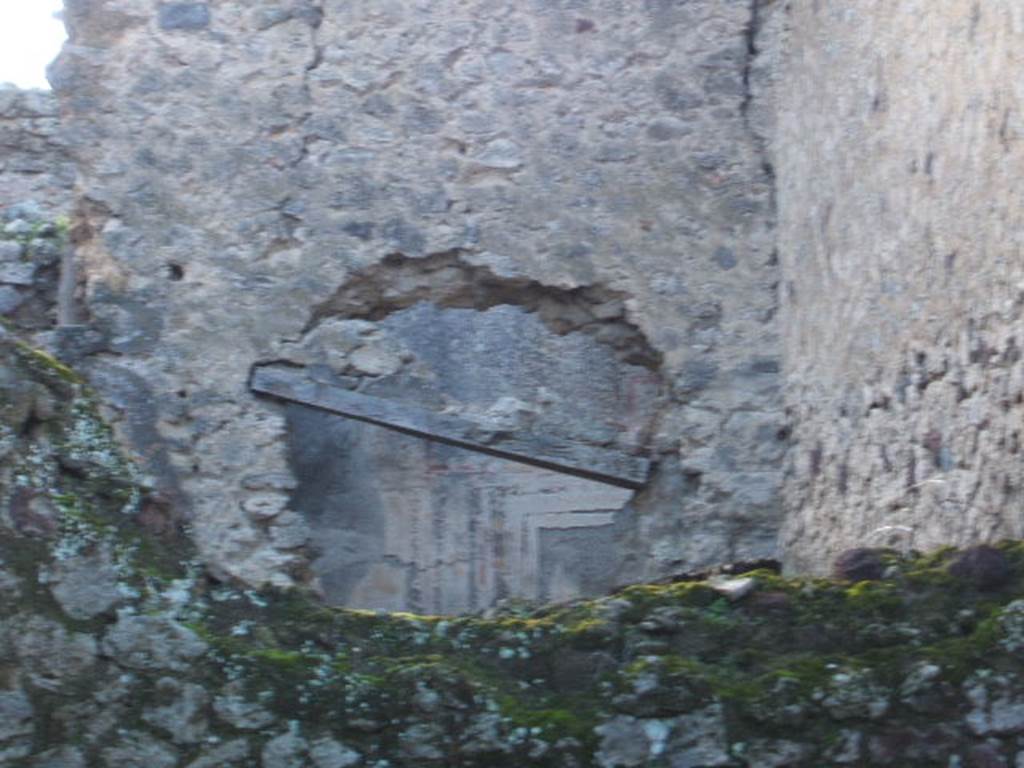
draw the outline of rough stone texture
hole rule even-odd
[[[51,214],[68,213],[73,206],[73,189],[76,170],[61,132],[58,101],[51,92],[40,90],[22,90],[6,84],[0,84],[0,208],[25,200],[36,200]]]
[[[289,502],[308,497],[309,475],[289,479],[288,456],[321,439],[321,423],[286,419],[285,409],[246,392],[251,365],[295,357],[402,400],[420,394],[405,372],[418,366],[435,377],[451,408],[510,417],[548,411],[550,430],[585,432],[592,442],[630,439],[659,463],[647,487],[630,502],[574,487],[552,493],[552,520],[522,520],[523,543],[547,530],[516,566],[498,552],[493,565],[435,533],[440,527],[465,532],[487,494],[553,491],[560,481],[493,465],[464,459],[389,436],[349,454],[335,448],[322,470],[337,477],[359,466],[363,483],[387,485],[392,500],[314,510],[292,502],[316,530],[341,531],[352,543],[371,525],[375,567],[387,575],[323,580],[332,599],[441,609],[482,605],[506,591],[472,586],[501,580],[503,567],[525,575],[506,580],[507,594],[562,596],[632,579],[773,553],[779,518],[778,492],[787,433],[780,408],[771,178],[763,149],[770,79],[758,34],[776,3],[694,0],[690,2],[443,0],[168,3],[77,0],[66,5],[70,41],[51,73],[80,177],[79,247],[92,317],[108,341],[84,366],[100,389],[129,413],[115,423],[121,437],[149,459],[148,470],[170,503],[192,506],[197,541],[215,572],[284,585],[308,562],[294,527],[276,531],[273,521]],[[466,324],[484,328],[489,312],[533,312],[547,330],[535,333],[526,319],[466,338],[478,345],[462,357],[402,328],[400,315],[423,301],[439,317],[475,311]],[[517,330],[561,359],[529,366],[504,352]],[[386,454],[434,461],[431,480],[380,461]],[[658,391],[658,407],[621,410],[635,380],[641,406],[650,380]],[[603,573],[567,558],[572,549],[602,552]],[[352,558],[330,541],[313,539],[313,559]],[[593,378],[558,393],[556,377],[574,369]],[[477,522],[483,535],[501,536],[494,518]],[[487,572],[469,579],[467,555]],[[638,421],[607,428],[636,411]]]
[[[866,548],[857,548],[843,551],[836,559],[833,565],[832,572],[836,578],[853,581],[876,580],[882,578],[885,572],[885,551],[880,549]]]
[[[839,551],[854,546],[896,545],[924,549],[943,543],[967,544],[1023,535],[1021,429],[1024,376],[1021,330],[1024,278],[1018,233],[1024,224],[1018,191],[1024,144],[1021,80],[1005,75],[1020,68],[1024,7],[1011,0],[930,3],[871,0],[837,3],[797,0],[791,6],[774,152],[777,175],[787,404],[795,427],[786,494],[787,520],[782,542],[790,569],[824,571]]]
[[[191,630],[177,622],[163,617],[141,616],[124,613],[118,617],[118,621],[107,633],[103,642],[103,649],[106,654],[117,658],[121,664],[128,668],[143,670],[163,670],[182,671],[188,668],[189,663],[204,652],[206,646]]]
[[[621,546],[616,530],[628,527],[630,491],[597,482],[402,435],[302,407],[289,408],[289,431],[296,436],[291,460],[299,481],[293,504],[312,519],[319,554],[313,566],[331,600],[352,606],[448,613],[482,608],[508,596],[547,600],[605,592],[614,585]],[[399,378],[378,380],[363,391],[425,403],[460,403],[465,418],[487,430],[554,435],[579,442],[610,443],[629,448],[649,429],[659,384],[648,369],[618,363],[613,350],[580,333],[555,336],[534,316],[505,305],[481,312],[421,305],[389,316],[380,329],[415,355],[416,365]],[[448,377],[452,370],[477,371],[473,378]],[[536,383],[542,381],[544,392],[537,398]]]
[[[4,590],[0,612],[0,764],[13,768],[170,767],[469,768],[629,768],[880,766],[987,766],[1017,763],[1024,735],[1024,599],[1024,542],[1005,542],[996,547],[1008,569],[999,587],[954,573],[955,549],[915,558],[888,551],[885,579],[854,584],[824,579],[787,579],[768,569],[744,572],[750,588],[730,601],[720,595],[721,580],[634,585],[612,596],[529,609],[507,605],[484,616],[440,617],[333,609],[305,591],[249,590],[207,578],[188,537],[175,525],[154,526],[152,491],[119,454],[88,390],[73,372],[40,353],[0,337],[0,556],[18,591]],[[94,551],[112,552],[120,599],[117,622],[67,615],[48,587],[61,562]],[[49,499],[58,525],[53,529],[21,529],[12,510],[25,494]],[[49,404],[26,429],[24,391]],[[765,612],[758,596],[785,597],[787,611]]]
[[[68,246],[66,230],[55,222],[54,212],[33,201],[22,201],[6,206],[0,203],[0,318],[14,329],[24,334],[44,332],[58,323],[58,301],[61,261]],[[73,299],[73,282],[68,297]],[[0,188],[5,182],[0,177]]]
[[[77,554],[62,561],[51,572],[44,574],[53,596],[67,615],[75,619],[89,619],[105,613],[113,613],[112,609],[121,597],[116,569],[112,553],[101,549],[85,554]]]
[[[949,570],[952,575],[962,579],[969,579],[978,589],[994,589],[1004,585],[1009,577],[1009,567],[1005,557],[998,549],[987,545],[981,545],[965,549],[950,566]]]
[[[208,729],[208,721],[206,717],[209,695],[203,686],[192,684],[181,684],[173,678],[162,678],[156,681],[156,692],[161,701],[159,705],[146,710],[142,715],[143,720],[178,744],[195,744],[203,739]]]
[[[33,712],[31,702],[21,690],[12,691],[0,691],[0,751],[0,759],[21,757],[30,753],[31,736],[34,730],[32,722]]]

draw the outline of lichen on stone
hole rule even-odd
[[[74,765],[144,763],[199,766],[226,765],[402,766],[741,766],[892,765],[890,744],[900,742],[918,765],[940,765],[937,745],[966,761],[983,748],[1012,758],[1024,726],[1024,682],[1018,672],[1023,643],[1024,545],[1008,542],[996,548],[1007,575],[997,583],[952,570],[953,550],[919,556],[882,551],[883,578],[858,582],[784,578],[768,569],[733,577],[629,586],[608,597],[544,606],[513,603],[485,615],[423,616],[330,608],[308,591],[252,588],[208,577],[180,523],[154,528],[144,512],[151,492],[114,444],[86,386],[28,351],[1,340],[7,350],[5,387],[28,381],[48,404],[29,429],[17,432],[0,468],[10,480],[0,496],[0,590],[2,606],[0,705],[9,716],[0,732],[0,753],[10,765],[27,768],[56,755]],[[741,595],[722,588],[725,582],[744,584]]]

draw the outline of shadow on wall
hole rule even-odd
[[[330,601],[356,607],[450,613],[480,609],[508,597],[548,600],[605,592],[614,585],[622,548],[616,540],[631,490],[406,435],[299,405],[287,406],[292,467],[300,481],[291,505],[304,513],[314,531],[316,554],[314,569]],[[659,403],[660,381],[650,370],[622,362],[614,349],[581,332],[557,335],[536,315],[516,306],[498,305],[484,311],[445,308],[424,302],[389,315],[374,325],[366,321],[332,321],[320,327],[353,333],[369,343],[347,352],[347,358],[367,361],[392,355],[394,366],[379,365],[377,377],[336,376],[335,381],[371,395],[460,417],[497,431],[555,435],[586,445],[638,450]]]

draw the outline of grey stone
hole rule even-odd
[[[52,239],[41,237],[36,237],[30,241],[27,251],[31,258],[35,261],[42,264],[50,264],[57,260],[61,254],[61,249],[58,243]]]
[[[300,515],[294,512],[285,512],[275,518],[273,524],[270,529],[271,539],[275,547],[286,550],[302,547],[307,543],[311,535],[311,529],[309,523]]]
[[[27,696],[19,690],[0,691],[0,747],[9,747],[11,742],[19,740],[31,735],[35,729],[32,720],[34,713],[31,703]]]
[[[294,768],[306,763],[305,757],[308,753],[309,743],[303,738],[292,732],[286,732],[271,739],[266,743],[261,753],[261,768]]]
[[[5,599],[13,601],[18,599],[22,593],[22,580],[4,566],[2,560],[0,560],[0,592]],[[3,458],[3,450],[0,448],[0,458]]]
[[[400,218],[393,218],[384,223],[380,231],[381,237],[391,242],[401,252],[408,255],[422,255],[426,244],[426,238],[419,229]]]
[[[244,695],[243,687],[239,682],[227,685],[214,700],[214,709],[218,717],[239,730],[260,730],[273,723],[276,718],[273,714],[258,704],[247,699]]]
[[[718,366],[714,361],[700,360],[686,362],[675,383],[677,393],[681,396],[691,396],[709,387],[714,380],[718,373]]]
[[[3,219],[7,222],[12,222],[18,219],[26,220],[30,222],[44,220],[47,212],[39,202],[32,200],[25,200],[6,207],[3,212]],[[55,100],[39,94],[33,94],[38,98],[42,99],[42,104],[34,105],[25,104],[27,111],[40,113],[55,114],[57,109]],[[22,92],[22,96],[28,96],[28,92]]]
[[[724,246],[720,246],[714,250],[713,260],[718,266],[724,270],[731,270],[737,265],[738,261],[734,251]]]
[[[361,240],[367,241],[372,239],[374,234],[375,226],[374,222],[363,222],[353,221],[343,226],[343,231],[348,234]]]
[[[19,659],[34,686],[47,690],[54,690],[93,671],[98,657],[98,645],[94,637],[88,634],[69,631],[59,623],[36,615],[18,626],[13,641]]]
[[[54,336],[51,349],[57,358],[71,365],[75,365],[86,357],[106,349],[107,340],[105,335],[99,330],[90,326],[82,325],[63,325],[54,329]]]
[[[916,711],[924,714],[940,712],[944,707],[948,686],[942,682],[942,670],[939,666],[926,662],[919,662],[910,669],[899,690],[900,699],[903,703]]]
[[[780,739],[755,739],[750,742],[742,755],[749,765],[761,768],[781,768],[785,766],[800,765],[814,754],[816,748],[809,744]]]
[[[160,28],[167,31],[178,30],[194,31],[206,29],[211,23],[210,11],[207,2],[192,2],[190,3],[168,3],[160,6],[158,13]]]
[[[446,753],[445,749],[446,739],[444,732],[439,725],[422,723],[413,725],[403,729],[398,735],[400,753],[405,759],[434,761],[443,759]]]
[[[33,233],[33,225],[27,220],[19,218],[15,218],[4,225],[3,232],[6,235],[12,237],[23,237]]]
[[[829,681],[822,704],[832,717],[838,720],[858,718],[877,720],[883,717],[889,710],[891,693],[884,687],[873,680],[869,672],[862,670],[845,670],[834,673]]]
[[[597,727],[595,731],[600,738],[600,748],[594,755],[600,768],[630,768],[649,764],[655,760],[661,760],[673,768],[697,768],[701,766],[718,766],[731,765],[733,760],[726,750],[725,725],[720,705],[715,704],[690,714],[668,719],[639,719],[629,716],[617,716]]]
[[[296,486],[296,482],[292,474],[287,472],[269,472],[258,474],[250,475],[244,478],[242,483],[244,487],[250,490],[262,490],[285,491],[293,490]]]
[[[653,121],[648,125],[647,132],[647,136],[653,140],[660,142],[674,140],[693,133],[694,128],[686,123],[675,118],[663,117]]]
[[[861,732],[850,729],[843,729],[839,731],[836,743],[826,752],[826,756],[837,765],[848,765],[858,763],[861,759],[863,751],[864,738]]]
[[[671,768],[701,768],[705,766],[728,766],[734,762],[727,749],[725,724],[721,706],[716,703],[706,708],[678,718],[674,720],[671,735],[665,748],[665,753]]]
[[[998,675],[989,670],[980,670],[970,676],[963,684],[963,690],[973,709],[966,715],[966,723],[973,734],[980,736],[995,734],[1009,734],[1024,733],[1024,686],[1018,678]]]
[[[34,757],[30,765],[34,768],[87,768],[86,760],[80,750],[74,747],[65,746],[52,749]]]
[[[172,619],[157,615],[134,615],[121,611],[116,624],[108,631],[101,645],[104,654],[115,660],[121,665],[132,669],[185,671],[191,667],[191,661],[206,652],[206,645],[188,628]]]
[[[10,286],[5,285],[0,287],[0,314],[6,315],[14,311],[27,300],[28,295]]]
[[[107,547],[101,547],[92,553],[74,555],[62,560],[58,560],[48,572],[48,579],[51,583],[50,592],[67,615],[74,619],[85,620],[111,611],[121,599],[118,570]]]
[[[496,713],[483,713],[474,716],[463,731],[460,751],[467,755],[476,755],[494,752],[511,752],[514,747],[510,742],[500,714]]]
[[[522,149],[516,143],[506,139],[498,139],[488,144],[474,159],[477,163],[488,168],[503,170],[513,170],[522,166],[524,162]]]
[[[21,259],[25,252],[25,248],[23,244],[17,241],[11,240],[0,240],[0,262],[6,262],[17,261]]]
[[[117,744],[101,750],[102,764],[108,768],[175,768],[178,764],[177,754],[172,747],[141,731],[121,732]]]
[[[156,693],[162,699],[169,700],[167,704],[147,709],[142,715],[143,720],[171,737],[174,742],[181,744],[195,744],[203,739],[209,727],[205,712],[209,703],[209,696],[203,687],[195,684],[179,682],[172,678],[165,677],[156,681]]]
[[[75,171],[69,157],[69,148],[57,118],[59,110],[53,93],[38,91],[8,91],[0,97],[0,135],[4,150],[0,165],[0,178],[3,192],[0,196],[0,220],[6,223],[23,222],[16,227],[22,237],[30,235],[35,227],[55,213],[71,211]],[[29,198],[36,198],[46,204],[38,203]],[[24,223],[30,225],[26,231]]]
[[[290,8],[270,8],[262,10],[259,14],[256,26],[260,31],[264,31],[294,18],[295,10]]]
[[[595,732],[600,739],[600,747],[595,757],[600,768],[632,768],[646,764],[652,752],[649,733],[667,729],[663,721],[652,720],[647,723],[630,716],[617,716],[596,727]],[[659,742],[663,751],[664,737]]]
[[[247,739],[241,738],[232,740],[216,746],[203,749],[201,756],[188,764],[186,768],[220,768],[220,766],[251,766],[251,748]]]
[[[251,495],[242,502],[242,506],[250,518],[259,521],[265,521],[275,518],[287,509],[289,499],[281,493],[256,493]]]
[[[35,283],[35,277],[39,266],[36,262],[26,261],[19,261],[17,262],[9,262],[0,264],[0,283],[4,283],[9,285],[26,286],[33,286]]]
[[[654,83],[655,90],[662,107],[667,110],[687,117],[703,104],[703,98],[687,83],[676,76],[663,72],[656,76]]]
[[[1024,650],[1024,600],[1015,600],[1008,604],[998,616],[999,625],[1003,635],[999,642],[1000,646],[1011,653],[1017,653]]]
[[[330,738],[321,738],[313,742],[310,747],[309,754],[316,768],[351,768],[360,764],[363,758],[360,753]]]
[[[375,346],[364,346],[354,351],[349,359],[352,365],[359,374],[374,376],[383,376],[394,375],[402,368],[402,357],[394,351]]]

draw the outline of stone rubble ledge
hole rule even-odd
[[[767,569],[697,580],[628,587],[606,598],[543,607],[509,604],[483,615],[440,617],[330,609],[302,591],[253,591],[211,579],[194,557],[185,516],[147,488],[146,479],[119,453],[86,385],[73,371],[1,333],[0,346],[0,765],[17,768],[262,766],[328,768],[422,766],[598,766],[602,768],[720,766],[1022,766],[1024,758],[1024,543],[915,555],[865,548],[842,557],[835,579],[785,579]]]

